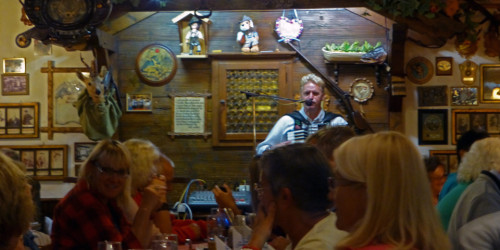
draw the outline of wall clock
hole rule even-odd
[[[151,44],[142,49],[137,55],[135,68],[138,75],[141,80],[146,84],[155,87],[164,85],[168,83],[174,76],[176,72],[177,68],[177,59],[174,53],[166,46],[159,44]]]
[[[422,57],[417,57],[413,58],[407,63],[406,68],[406,77],[411,81],[417,84],[423,84],[427,82],[431,79],[434,72],[432,63],[426,58]]]

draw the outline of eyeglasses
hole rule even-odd
[[[105,167],[101,166],[98,162],[94,162],[94,164],[99,172],[100,173],[107,176],[111,176],[115,175],[121,178],[125,178],[129,176],[129,174],[130,174],[128,169],[123,169],[117,170],[111,169],[113,168]]]
[[[262,198],[264,191],[265,188],[266,190],[266,187],[262,187],[262,184],[258,183],[254,183],[254,187],[253,187],[259,198],[259,199]]]

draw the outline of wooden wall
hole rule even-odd
[[[142,83],[135,74],[134,66],[137,53],[144,47],[153,43],[161,43],[172,49],[176,55],[180,53],[178,27],[170,20],[182,12],[160,12],[114,35],[118,42],[118,49],[116,59],[122,100],[125,104],[125,93],[153,93],[153,113],[124,113],[119,128],[119,139],[124,140],[131,138],[147,138],[160,147],[163,152],[173,159],[176,165],[176,177],[183,179],[200,178],[206,180],[209,186],[226,182],[231,184],[245,180],[249,181],[247,168],[254,153],[252,148],[213,148],[210,136],[207,140],[196,136],[179,136],[172,140],[166,133],[172,131],[172,101],[168,96],[169,94],[190,92],[201,93],[210,93],[212,84],[211,79],[210,59],[178,59],[179,65],[174,79],[166,85],[159,87],[151,87]],[[325,64],[321,50],[325,43],[360,40],[374,44],[379,41],[386,45],[386,29],[344,9],[331,9],[329,10],[299,10],[298,15],[303,20],[305,28],[300,40],[300,46],[305,55],[322,70],[332,76],[333,65]],[[256,12],[215,11],[210,19],[212,23],[209,27],[209,51],[218,50],[225,52],[240,52],[240,46],[235,40],[239,22],[244,14],[250,16],[253,20],[260,37],[260,49],[287,51],[291,50],[285,45],[278,43],[274,28],[275,19],[282,15],[282,9]],[[348,90],[351,82],[356,78],[363,77],[372,81],[375,85],[375,96],[362,106],[352,100],[354,108],[364,112],[369,122],[375,130],[388,130],[387,94],[383,86],[377,86],[373,66],[369,65],[340,65],[339,86],[344,90]],[[294,62],[294,73],[293,82],[295,93],[299,93],[299,82],[302,75],[313,72],[310,68],[297,58]],[[186,183],[179,183],[173,186],[175,190],[168,196],[171,202],[177,200]],[[211,132],[212,103],[209,99],[207,123]],[[331,107],[332,112],[337,109]]]

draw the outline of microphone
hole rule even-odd
[[[306,106],[312,106],[313,104],[313,100],[311,99],[306,99],[304,102]]]

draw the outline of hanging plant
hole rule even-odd
[[[472,17],[475,13],[475,11],[469,8],[463,9],[464,23],[466,27],[462,33],[457,34],[455,42],[455,47],[459,54],[464,58],[468,58],[475,54],[478,48],[479,35],[481,31],[479,27],[479,23],[472,20]]]
[[[394,17],[413,17],[418,15],[423,16],[427,18],[434,18],[439,11],[446,7],[446,3],[442,0],[385,0],[381,1],[375,0],[367,0],[366,3],[369,7],[376,11],[384,11],[390,14]]]

